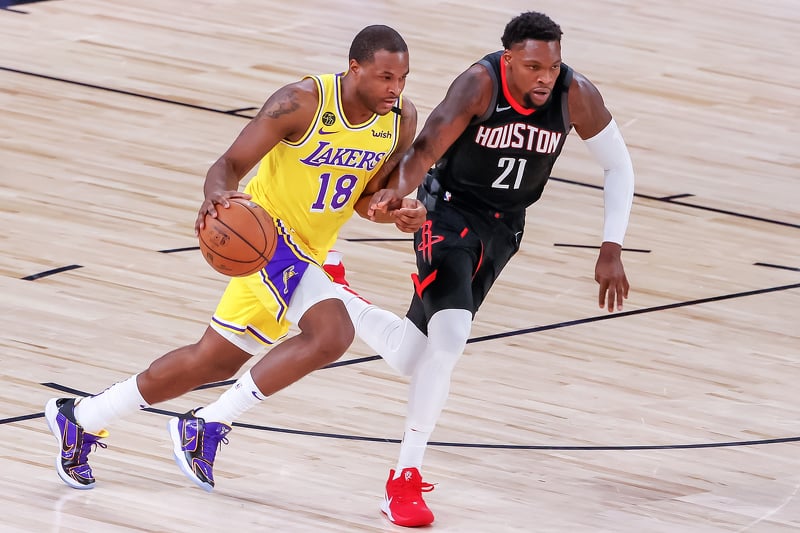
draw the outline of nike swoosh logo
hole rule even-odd
[[[502,112],[512,108],[511,107],[511,106],[502,107],[498,105],[496,108],[496,112]]]
[[[196,451],[196,446],[195,442],[196,440],[196,436],[192,436],[188,438],[184,436],[182,444],[184,450],[188,449],[192,451]]]
[[[70,443],[67,441],[68,435],[68,431],[64,431],[62,435],[62,452],[70,457],[73,455],[73,452],[77,446],[77,443]]]
[[[318,131],[319,134],[322,135],[327,135],[337,133],[337,131],[326,131],[322,128],[321,127]]]

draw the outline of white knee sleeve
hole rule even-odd
[[[406,318],[401,318],[394,314],[369,303],[345,288],[339,287],[338,292],[345,305],[358,337],[374,350],[396,371],[403,375],[410,376],[419,359],[424,351],[427,340],[424,334]]]

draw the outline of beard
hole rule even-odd
[[[538,110],[542,109],[546,107],[552,102],[553,92],[551,91],[547,99],[543,104],[539,105],[534,104],[532,99],[529,93],[526,93],[523,99],[524,106],[528,109]]]

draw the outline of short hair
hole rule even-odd
[[[501,41],[505,49],[510,49],[513,44],[520,43],[527,40],[550,41],[560,41],[563,33],[559,25],[546,15],[538,12],[524,12],[510,21],[506,26]]]
[[[408,47],[401,35],[391,27],[383,25],[372,25],[364,28],[353,39],[349,52],[349,59],[354,59],[360,63],[372,61],[375,53],[380,50],[385,50],[392,53],[401,52],[408,52]]]

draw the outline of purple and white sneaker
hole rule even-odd
[[[185,475],[196,484],[210,493],[214,488],[213,468],[216,451],[224,444],[228,443],[226,436],[232,428],[226,424],[217,422],[207,422],[203,419],[195,416],[195,411],[191,411],[186,414],[171,418],[168,423],[168,428],[173,444],[174,457],[177,464]]]
[[[106,444],[102,443],[99,439],[107,437],[109,433],[104,430],[97,435],[86,432],[76,421],[74,416],[75,398],[55,398],[48,401],[45,407],[45,417],[49,427],[59,444],[60,452],[56,459],[56,466],[58,475],[65,483],[71,487],[84,490],[93,488],[96,480],[88,463],[88,455],[97,447],[106,448]]]

